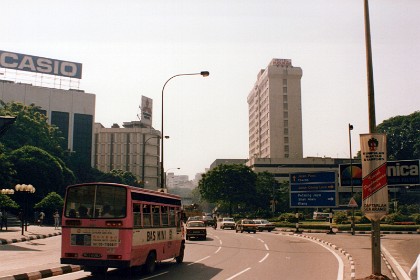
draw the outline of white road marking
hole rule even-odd
[[[404,270],[391,254],[390,254],[388,250],[382,246],[381,245],[381,249],[385,254],[387,258],[388,259],[392,261],[404,279],[402,280],[410,280],[410,278]]]
[[[342,260],[341,257],[328,246],[315,240],[308,238],[292,235],[292,236],[307,240],[322,246],[326,249],[330,251],[336,258],[339,264],[337,275],[337,280],[343,280],[344,274],[344,265]]]
[[[258,262],[261,263],[264,261],[266,260],[264,259],[267,259],[269,255],[269,253],[268,253]]]
[[[207,256],[203,258],[194,262],[187,265],[188,266],[198,263],[210,257],[211,256]]]
[[[168,273],[170,271],[166,271],[155,275],[144,278],[142,279],[145,279],[143,280],[150,279],[163,275]]]
[[[231,277],[226,279],[226,280],[230,280],[235,278],[240,275],[251,269],[249,266],[248,268],[247,268],[240,272],[236,274]]]

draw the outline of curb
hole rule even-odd
[[[48,234],[38,235],[26,237],[23,237],[19,239],[1,239],[0,237],[0,245],[6,245],[14,243],[30,241],[30,240],[43,239],[50,237],[61,235],[61,232],[57,232],[59,233]]]
[[[81,267],[76,265],[67,265],[69,266],[64,266],[55,268],[42,270],[37,272],[33,272],[14,275],[10,276],[0,277],[0,280],[35,280],[49,277],[56,276],[68,273],[76,272],[81,270]]]

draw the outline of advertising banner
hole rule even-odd
[[[388,201],[387,170],[386,157],[387,159],[386,148],[386,134],[371,133],[369,134],[361,134],[360,137],[361,144],[362,176],[362,195],[363,201],[362,209],[367,218],[373,221],[378,221],[386,215],[388,211]]]
[[[148,125],[152,125],[152,115],[153,105],[153,101],[152,99],[145,96],[142,96],[141,105],[141,122]]]

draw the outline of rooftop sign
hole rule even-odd
[[[33,56],[29,55],[10,52],[0,50],[0,67],[5,68],[24,71],[35,72],[45,74],[81,79],[82,75],[82,64],[73,62],[65,61],[42,57]]]

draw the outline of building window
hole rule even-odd
[[[91,160],[92,146],[93,117],[92,115],[80,114],[74,114],[73,143],[73,149],[83,162],[90,165]]]
[[[63,134],[64,139],[65,137],[66,143],[68,143],[69,125],[69,114],[68,112],[64,112],[52,111],[51,114],[51,124],[57,126]],[[66,144],[66,147],[62,147],[64,148],[68,148]]]

